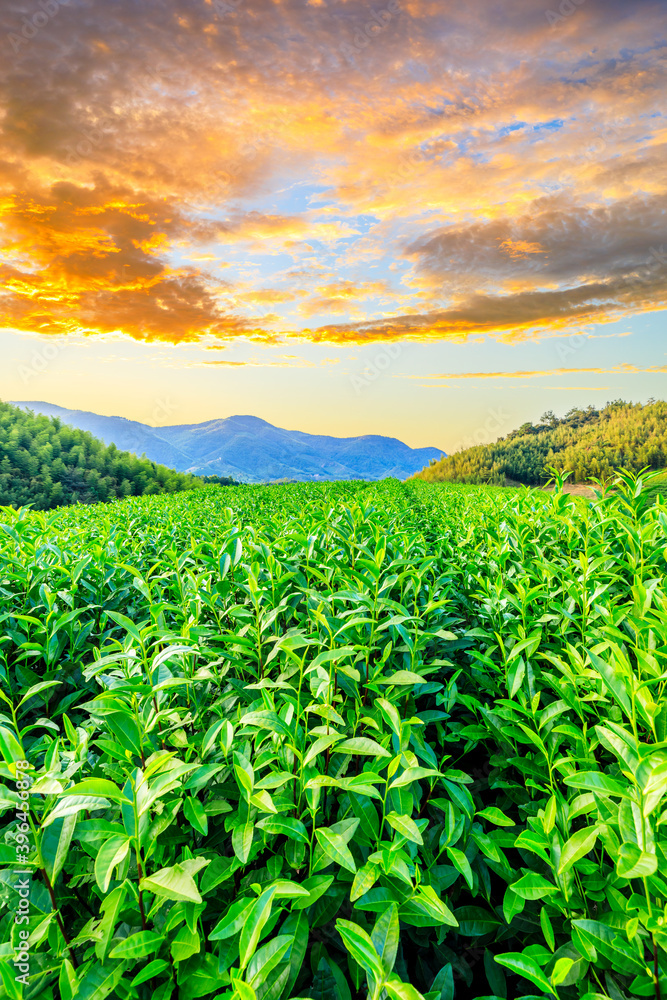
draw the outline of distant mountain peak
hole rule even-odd
[[[156,427],[117,416],[105,416],[86,411],[65,408],[42,401],[22,401],[11,404],[60,419],[65,423],[89,431],[105,442],[181,471],[205,475],[231,476],[244,482],[253,483],[281,480],[322,481],[353,479],[407,478],[420,470],[433,459],[439,459],[444,453],[441,449],[429,448],[413,449],[397,439],[380,435],[364,435],[342,438],[279,428],[261,418],[247,414],[212,419],[201,423]]]
[[[251,415],[234,415],[223,419],[229,422],[240,423],[252,426],[258,425],[267,426],[274,426],[262,418]]]

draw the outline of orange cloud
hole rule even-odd
[[[282,336],[340,343],[402,338],[459,340],[482,334],[516,340],[665,307],[667,296],[664,217],[667,206],[667,141],[661,42],[663,0],[588,0],[553,28],[534,0],[506,0],[500,24],[491,0],[472,0],[456,9],[424,0],[402,0],[385,24],[370,25],[371,11],[343,0],[264,0],[224,4],[87,0],[85,19],[76,4],[62,4],[43,29],[22,34],[24,12],[8,3],[0,11],[0,35],[6,47],[0,70],[0,245],[3,254],[0,323],[41,334],[118,331],[139,340],[190,341],[243,336],[274,343],[273,324],[285,326]],[[283,317],[252,315],[262,305],[281,304]],[[214,272],[222,265],[232,277],[227,284]]]
[[[524,240],[517,240],[505,239],[500,244],[500,249],[507,253],[509,257],[515,260],[524,258],[530,254],[543,254],[547,252],[537,243],[531,243]]]
[[[300,313],[308,317],[320,314],[332,313],[349,314],[354,311],[363,316],[359,303],[365,299],[376,297],[383,299],[394,295],[385,281],[370,281],[356,283],[352,281],[338,281],[319,286],[315,290],[315,295],[306,302],[302,303],[299,308]]]
[[[546,370],[499,372],[479,372],[449,373],[422,375],[402,375],[397,377],[416,379],[458,380],[463,379],[528,379],[567,374],[617,374],[621,375],[655,373],[667,373],[667,365],[659,366],[639,367],[629,363],[625,363],[608,368],[597,368],[593,367],[577,368],[562,368]]]
[[[264,304],[269,304],[289,302],[300,296],[305,295],[304,291],[299,289],[291,290],[284,290],[272,288],[262,288],[238,294],[238,292],[236,297],[249,303]]]
[[[595,282],[571,289],[524,291],[511,295],[495,296],[472,294],[450,308],[426,313],[414,312],[362,323],[333,324],[303,331],[300,335],[318,342],[349,343],[403,340],[435,340],[464,341],[474,335],[494,335],[504,340],[519,341],[546,333],[566,332],[585,324],[611,322],[634,312],[657,310],[667,297],[667,274],[657,274],[649,287],[638,283],[632,278],[619,278],[615,281]]]
[[[18,329],[53,334],[123,332],[136,339],[195,340],[205,334],[224,337],[257,331],[255,322],[221,312],[204,275],[190,268],[173,268],[157,254],[174,237],[190,230],[187,220],[176,215],[170,206],[149,197],[141,204],[124,199],[121,192],[105,188],[91,190],[63,184],[53,186],[48,200],[38,198],[6,200],[0,220],[14,252],[28,261],[28,266],[1,265],[0,313],[3,323]]]

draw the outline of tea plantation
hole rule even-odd
[[[558,1000],[660,996],[667,991],[667,599],[664,591],[667,510],[629,474],[590,504],[565,494],[396,481],[202,489],[43,513],[0,508],[0,811],[0,972],[3,996],[47,1000],[161,1000],[221,996],[235,1000],[462,1000],[466,998],[554,997]]]

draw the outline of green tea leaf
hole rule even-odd
[[[187,900],[198,903],[202,900],[193,878],[177,863],[171,867],[161,869],[150,876],[143,878],[140,883],[141,889],[172,900]]]
[[[458,923],[459,933],[468,937],[480,937],[493,932],[502,924],[496,915],[483,908],[475,906],[463,906],[454,911],[454,915]]]
[[[386,685],[395,685],[399,686],[419,684],[425,683],[425,679],[415,672],[406,670],[397,670],[390,676],[377,679],[375,683]]]
[[[199,954],[201,950],[201,940],[198,931],[190,926],[184,925],[179,930],[171,943],[170,948],[171,955],[174,963],[184,962],[193,956]]]
[[[529,873],[511,884],[511,888],[514,893],[524,899],[529,900],[535,900],[558,894],[560,890],[546,879],[542,876],[536,873]]]
[[[262,830],[269,834],[282,835],[286,836],[293,840],[308,844],[309,838],[306,829],[303,823],[291,817],[283,816],[271,816],[262,819],[256,824],[257,828]]]
[[[394,1000],[424,1000],[423,996],[411,984],[401,981],[397,977],[385,981],[385,988],[389,996]]]
[[[593,771],[588,771],[564,777],[565,784],[571,787],[587,790],[603,796],[608,796],[613,795],[626,798],[631,798],[630,790],[614,779],[601,772]]]
[[[191,796],[184,799],[183,809],[184,815],[194,828],[204,836],[208,834],[208,818],[204,807],[197,797]]]
[[[599,828],[596,826],[583,828],[571,836],[562,849],[558,869],[558,874],[560,875],[567,871],[580,859],[591,851],[597,840],[599,833]]]
[[[46,690],[62,684],[62,681],[52,680],[46,680],[33,685],[28,689],[19,702],[17,706],[17,709],[21,708],[29,699]]]
[[[130,847],[130,838],[125,834],[119,834],[108,839],[99,850],[95,862],[95,879],[103,894],[107,892],[115,870],[127,857]]]
[[[477,816],[487,819],[490,822],[497,826],[505,827],[516,826],[515,822],[504,814],[501,810],[493,806],[492,807],[488,807],[478,812]]]
[[[123,801],[123,793],[114,783],[105,779],[94,778],[81,781],[77,784],[63,791],[63,797],[75,796],[96,797],[108,799],[119,802]],[[85,808],[87,807],[81,806],[78,808]]]
[[[118,919],[127,895],[127,884],[123,883],[106,896],[101,904],[102,918],[97,927],[97,940],[95,944],[95,955],[100,962],[105,961]]]
[[[241,931],[239,947],[240,951],[240,966],[243,970],[254,953],[262,931],[270,916],[273,901],[276,891],[275,886],[264,891],[259,898],[255,900],[247,912]]]
[[[371,756],[378,757],[390,757],[391,753],[386,750],[375,741],[366,737],[357,737],[344,740],[336,745],[336,752]]]
[[[76,814],[71,814],[56,820],[43,831],[41,839],[41,853],[47,875],[52,884],[56,881],[66,861],[76,824]]]
[[[463,875],[470,890],[472,891],[474,884],[474,878],[470,864],[464,852],[455,848],[447,847],[446,850],[447,855],[456,869]]]
[[[232,846],[237,857],[244,864],[248,861],[252,847],[254,836],[254,824],[250,821],[235,827],[232,834]]]
[[[290,729],[277,713],[272,711],[258,711],[245,714],[239,721],[239,725],[244,726],[254,726],[272,731],[289,738],[292,734]]]
[[[375,864],[368,862],[357,870],[350,893],[350,900],[353,902],[358,899],[370,890],[377,880],[380,873],[380,868]]]
[[[658,859],[656,854],[643,851],[636,845],[632,843],[623,843],[620,848],[619,856],[616,865],[616,872],[621,878],[632,879],[653,875],[658,867]]]
[[[378,917],[371,934],[371,941],[386,971],[391,972],[395,963],[399,942],[399,930],[398,907],[394,902]]]
[[[457,918],[438,896],[432,886],[421,886],[408,902],[402,904],[399,908],[399,916],[402,921],[418,927],[432,927],[442,925],[458,927],[459,923]]]
[[[495,961],[514,972],[522,976],[530,981],[541,989],[548,995],[552,993],[552,986],[534,959],[519,953],[507,953],[495,956]]]
[[[253,903],[253,899],[241,898],[234,901],[227,912],[217,923],[208,936],[211,941],[224,939],[233,935],[239,931],[245,923],[246,917]]]
[[[135,961],[151,954],[157,950],[164,940],[163,936],[151,931],[138,931],[125,939],[113,948],[109,955],[110,958],[131,961]]]
[[[105,722],[109,727],[115,736],[120,746],[129,751],[137,756],[141,756],[142,742],[142,738],[140,730],[135,719],[131,714],[124,712],[112,712],[105,715]]]
[[[25,755],[21,747],[14,734],[4,726],[0,725],[0,752],[7,764],[12,764],[17,761],[25,759]]]
[[[327,828],[318,828],[316,831],[317,840],[325,854],[329,859],[349,871],[355,873],[357,869],[356,864],[344,838],[340,834],[333,832]]]
[[[610,961],[614,969],[624,974],[642,974],[646,969],[645,963],[641,962],[636,953],[613,928],[598,921],[583,919],[577,919],[572,921],[573,926],[606,958]]]
[[[169,963],[165,960],[161,959],[155,959],[138,972],[135,977],[131,980],[130,985],[135,987],[144,983],[166,971],[169,967]]]
[[[71,1000],[79,990],[79,979],[75,970],[72,964],[68,959],[64,959],[60,971],[58,979],[58,985],[60,996],[63,1000]],[[7,991],[11,997],[11,992]]]
[[[80,980],[79,991],[74,995],[80,1000],[102,1000],[114,991],[123,976],[126,967],[124,962],[120,962],[112,966],[105,966],[95,963],[84,973]]]
[[[380,959],[369,935],[360,927],[356,924],[339,918],[336,922],[336,928],[342,939],[345,947],[359,965],[371,976],[375,978],[377,982],[383,982],[383,971]]]
[[[439,776],[439,772],[433,768],[411,767],[405,770],[401,775],[392,781],[390,787],[395,788],[407,786],[414,781],[429,777]]]
[[[392,812],[385,817],[387,823],[395,829],[396,831],[407,839],[418,844],[423,844],[422,836],[416,824],[410,817]]]
[[[312,905],[323,895],[327,892],[334,881],[334,876],[325,874],[317,874],[305,880],[301,883],[302,888],[308,889],[308,898],[298,899],[292,906],[293,911],[304,909]]]

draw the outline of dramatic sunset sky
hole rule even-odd
[[[0,15],[0,399],[38,400],[165,425],[252,413],[282,427],[340,435],[384,432],[414,445],[453,449],[471,439],[495,439],[526,419],[620,397],[639,401],[667,396],[667,154],[666,103],[667,0],[232,0],[3,0]]]

